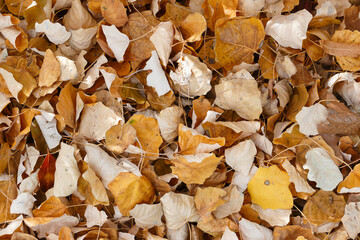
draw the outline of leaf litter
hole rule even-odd
[[[359,1],[339,0],[190,0],[186,1],[164,0],[19,0],[0,0],[0,238],[33,240],[43,238],[50,239],[168,240],[207,239],[232,240],[295,239],[325,239],[334,240],[357,239],[360,232],[360,147],[360,102],[359,98],[360,42]]]

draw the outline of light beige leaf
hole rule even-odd
[[[81,28],[85,29],[93,27],[97,24],[95,20],[91,15],[82,5],[80,0],[74,0],[72,3],[71,7],[63,18],[63,22],[65,27],[69,30],[76,30]]]
[[[360,203],[358,202],[351,202],[347,204],[346,203],[344,216],[341,218],[341,222],[342,222],[350,238],[355,239],[356,237],[360,232]]]
[[[111,157],[103,150],[98,146],[96,145],[91,144],[87,144],[86,143],[85,148],[87,154],[84,160],[88,163],[91,168],[96,174],[98,176],[99,176],[105,187],[108,188],[108,184],[117,177],[120,172],[128,172],[127,170],[118,165],[118,161],[112,157]],[[98,160],[101,159],[101,161]]]
[[[105,188],[103,184],[100,179],[96,176],[95,172],[88,166],[88,169],[82,174],[82,178],[84,178],[84,180],[88,182],[91,187],[91,192],[95,199],[101,204],[105,205],[109,205],[109,199]]]
[[[328,5],[328,9],[329,7],[329,5],[336,9],[336,15],[337,17],[341,17],[344,16],[344,10],[350,7],[351,7],[351,3],[347,0],[340,0],[342,1],[336,0],[318,0],[318,6],[315,8],[318,9],[323,7],[323,5]]]
[[[280,107],[284,108],[290,100],[291,95],[292,97],[293,92],[291,87],[287,80],[284,80],[286,79],[280,81],[274,86],[274,90],[276,91],[280,103]]]
[[[135,218],[136,225],[144,229],[148,229],[153,227],[156,226],[160,226],[163,224],[161,220],[162,216],[163,216],[163,212],[161,204],[157,204],[138,204],[131,210],[130,211],[130,215]]]
[[[159,115],[158,114],[156,118],[157,120],[159,125],[160,131],[162,137],[166,142],[170,142],[174,140],[178,135],[178,128],[179,124],[184,122],[183,116],[185,113],[183,109],[177,106],[173,106],[165,109],[161,111]]]
[[[186,54],[182,54],[182,58],[178,59],[178,67],[175,72],[170,70],[170,76],[175,85],[174,88],[178,91],[185,96],[192,97],[204,95],[210,91],[211,87],[210,82],[212,78],[212,72],[207,68],[206,64],[200,62],[199,58],[191,55]]]
[[[43,32],[49,40],[51,42],[58,45],[58,44],[62,44],[67,41],[70,37],[71,33],[66,30],[66,28],[59,23],[52,23],[48,18],[41,23],[35,23],[35,31],[38,32]]]
[[[107,130],[108,130],[122,120],[122,117],[120,116],[111,109],[107,107],[101,102],[98,102],[93,105],[86,104],[83,111],[81,116],[81,120],[79,129],[79,133],[84,136],[98,141],[104,139]]]
[[[321,104],[317,103],[309,107],[305,107],[305,106],[299,111],[295,117],[296,120],[299,125],[299,131],[304,134],[309,136],[311,135],[315,135],[319,134],[318,127],[318,125],[322,123],[327,122],[328,112],[327,108]]]
[[[160,97],[171,91],[171,89],[167,79],[164,71],[161,66],[160,61],[156,52],[157,51],[152,51],[151,54],[152,54],[150,58],[146,63],[144,70],[149,70],[152,72],[147,75],[146,81],[147,79],[147,85],[154,88],[158,96]]]
[[[26,192],[18,195],[16,199],[13,200],[10,209],[10,213],[13,214],[25,214],[31,217],[33,216],[32,213],[32,212],[34,205],[35,200],[36,200],[31,193],[27,192]]]
[[[231,231],[227,226],[226,228],[223,235],[222,236],[221,240],[238,240],[238,238],[235,232]]]
[[[59,79],[61,81],[66,81],[78,78],[78,71],[75,62],[66,57],[62,56],[57,56],[56,58],[58,61],[60,65],[61,73]]]
[[[261,206],[254,204],[252,204],[251,207],[253,209],[258,213],[261,219],[266,221],[267,222],[272,226],[284,226],[288,224],[290,220],[290,216],[293,210],[289,209],[265,209],[261,208]]]
[[[19,19],[18,19],[10,14],[0,14],[0,29],[7,28],[5,27],[10,27],[10,26],[18,24],[20,22]]]
[[[233,213],[239,212],[240,211],[243,204],[244,199],[244,195],[238,190],[236,186],[235,186],[231,188],[230,192],[223,198],[226,202],[223,204],[217,207],[217,209],[212,213],[216,216],[215,217],[219,219],[224,218],[228,216]]]
[[[92,27],[90,28],[85,28],[87,29],[82,28],[75,30],[70,30],[71,36],[69,40],[70,44],[70,45],[73,49],[77,51],[86,50],[92,47],[93,45],[96,41],[95,37],[97,32],[97,27]]]
[[[107,216],[105,212],[101,210],[100,212],[95,206],[88,205],[85,211],[84,215],[86,219],[86,226],[89,228],[93,226],[97,226],[101,227],[107,220]]]
[[[303,10],[287,15],[281,15],[275,16],[268,21],[266,25],[265,31],[267,35],[269,35],[275,39],[281,46],[286,47],[290,47],[296,49],[302,49],[302,44],[303,40],[307,38],[306,34],[308,25],[313,17],[307,10],[303,9]]]
[[[253,141],[251,140],[246,140],[242,142],[240,142],[236,145],[226,149],[225,152],[225,159],[227,164],[235,170],[243,174],[244,175],[248,175],[254,160],[257,153],[257,150],[255,145]]]
[[[38,83],[40,87],[49,87],[53,85],[58,79],[60,75],[61,71],[60,65],[55,56],[53,52],[49,49],[47,49],[45,53],[45,55],[44,60],[39,73],[39,83]]]
[[[62,138],[57,129],[57,122],[56,118],[54,118],[50,121],[49,121],[42,115],[36,115],[35,118],[38,124],[42,134],[49,149],[51,150],[57,147],[59,144]]]
[[[271,156],[272,154],[273,148],[273,144],[265,135],[261,135],[261,134],[256,133],[251,135],[251,139],[259,149],[260,149],[267,154]]]
[[[282,164],[282,166],[286,171],[290,177],[290,181],[295,184],[295,189],[297,192],[301,192],[306,193],[313,194],[315,191],[309,184],[300,174],[292,164],[287,160],[285,160]]]
[[[272,240],[273,236],[272,231],[265,227],[253,222],[249,221],[244,218],[242,218],[239,222],[239,229],[240,235],[243,240]]]
[[[23,216],[21,215],[14,220],[10,222],[8,226],[5,227],[0,230],[0,236],[8,235],[12,235],[22,224],[23,220]]]
[[[262,112],[261,97],[261,93],[257,86],[256,80],[252,77],[250,73],[245,70],[241,70],[235,74],[229,73],[226,77],[221,79],[219,84],[215,86],[216,97],[215,104],[224,109],[229,110],[234,110],[241,117],[247,120],[253,120],[258,119]]]
[[[101,25],[102,29],[109,47],[114,54],[115,57],[118,62],[122,62],[124,60],[124,56],[125,52],[129,45],[130,41],[127,35],[126,35],[122,33],[117,29],[115,25],[108,26],[106,25]]]
[[[80,175],[79,169],[77,165],[77,162],[74,156],[75,148],[65,143],[61,143],[61,147],[58,158],[56,160],[56,166],[54,182],[54,196],[59,197],[65,197],[70,195],[77,190],[77,181]]]
[[[313,148],[307,152],[305,156],[306,160],[306,164],[302,167],[309,170],[308,175],[307,174],[308,179],[317,183],[316,186],[325,191],[331,191],[344,179],[339,169],[329,155],[325,149],[321,148]]]
[[[22,90],[23,86],[22,84],[16,81],[12,73],[2,68],[0,68],[0,81],[2,77],[5,81],[8,88],[8,89],[12,95],[12,96],[18,100],[18,93]]]
[[[150,40],[153,44],[159,57],[161,61],[163,66],[167,66],[167,65],[172,48],[171,46],[173,41],[174,35],[174,26],[172,22],[170,21],[166,21],[168,22],[161,22],[156,28],[156,29],[150,38]]]
[[[194,201],[194,197],[183,194],[176,193],[172,192],[169,192],[159,199],[162,204],[163,210],[165,216],[166,222],[166,226],[170,229],[178,229],[188,222],[197,222],[200,218],[196,210]]]
[[[242,15],[246,17],[253,16],[253,17],[257,16],[260,12],[265,6],[265,0],[260,0],[256,1],[250,0],[239,0],[238,6],[237,9],[241,11],[241,15]]]
[[[96,62],[87,72],[84,78],[79,87],[81,89],[87,89],[93,86],[93,85],[100,75],[100,66],[108,62],[107,58],[103,55],[101,55]]]

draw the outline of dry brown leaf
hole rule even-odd
[[[287,119],[293,122],[297,121],[296,120],[295,117],[298,112],[304,107],[308,100],[309,95],[305,86],[303,84],[298,86],[294,89],[294,93],[288,105],[288,109],[286,115]]]
[[[218,62],[228,70],[232,69],[232,67],[243,62],[252,63],[253,59],[253,55],[258,49],[265,36],[264,28],[260,20],[253,18],[248,18],[236,17],[238,18],[226,19],[221,19],[216,22],[215,29],[215,35],[216,41],[214,50],[215,50],[216,61]]]
[[[360,28],[360,19],[358,18],[359,12],[359,7],[354,5],[349,8],[345,9],[344,14],[344,21],[347,29],[352,30],[350,31],[358,30],[359,32]]]
[[[207,27],[205,18],[204,18],[202,14],[196,12],[189,15],[182,21],[180,25],[180,29],[185,40],[189,41],[190,42],[200,41],[202,39],[202,35],[205,31]]]
[[[61,71],[60,65],[53,52],[49,49],[47,51],[46,49],[44,60],[41,68],[39,74],[39,86],[42,87],[49,87],[53,85],[59,78]]]
[[[76,124],[75,123],[76,107],[75,102],[76,104],[76,99],[77,89],[73,87],[71,83],[67,83],[60,93],[59,97],[59,101],[56,105],[56,108],[58,112],[64,119],[65,123],[69,126],[73,128],[75,128]]]
[[[345,196],[335,194],[334,192],[331,192],[320,190],[312,196],[305,205],[303,209],[303,213],[306,217],[306,221],[311,221],[309,222],[316,225],[320,225],[324,223],[331,222],[340,222],[342,217],[344,213],[346,203],[344,197]]]
[[[155,198],[155,194],[154,189],[151,183],[147,177],[143,176],[139,177],[132,173],[120,173],[108,186],[115,199],[117,205],[121,213],[125,216],[129,216],[129,211],[137,204],[146,203],[150,204],[154,202]]]
[[[117,27],[121,27],[127,23],[128,19],[126,9],[123,4],[121,0],[102,0],[100,6],[101,12],[107,23],[115,25]]]
[[[274,229],[274,233],[273,231],[274,236],[274,240],[301,240],[298,238],[302,237],[307,240],[320,240],[312,234],[311,229],[303,228],[299,226],[293,225],[295,226],[291,226],[275,227]]]
[[[260,66],[261,72],[263,77],[267,79],[275,79],[278,77],[275,66],[276,54],[273,50],[269,45],[269,41],[267,40],[265,40],[262,45],[261,50],[261,54],[258,62]]]
[[[212,175],[223,157],[218,158],[214,154],[210,154],[200,153],[200,154],[180,156],[180,155],[170,161],[176,166],[171,167],[172,173],[177,175],[181,181],[187,184],[203,184],[206,179]]]

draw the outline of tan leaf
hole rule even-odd
[[[49,49],[45,52],[45,55],[44,60],[40,70],[39,77],[39,86],[42,87],[49,87],[56,82],[59,78],[61,71],[60,65],[53,52]]]
[[[102,15],[109,24],[112,24],[118,27],[125,25],[128,20],[126,9],[124,6],[123,2],[120,0],[102,0],[101,3],[100,7]]]
[[[200,154],[190,155],[180,156],[180,155],[170,161],[176,166],[171,167],[172,173],[178,175],[179,179],[187,184],[203,184],[206,179],[212,175],[223,157],[217,158],[214,154],[202,153],[198,153]]]
[[[82,5],[80,0],[74,0],[72,3],[71,7],[67,13],[63,18],[63,23],[67,30],[76,30],[81,29],[79,28],[85,29],[93,27],[97,24],[95,20],[91,15]]]
[[[319,238],[315,237],[312,233],[311,229],[303,228],[299,226],[293,225],[294,226],[275,227],[274,230],[273,235],[274,233],[274,240],[285,240],[289,239],[300,240],[299,238],[303,237],[303,239],[310,240],[319,240]]]
[[[58,239],[61,240],[74,240],[74,238],[70,228],[66,226],[65,226],[61,228],[59,232]]]
[[[108,186],[115,199],[117,205],[121,213],[125,216],[129,216],[129,211],[137,204],[146,203],[151,204],[155,199],[155,193],[152,185],[150,181],[144,176],[139,177],[132,173],[120,173]]]
[[[0,195],[0,221],[4,221],[16,219],[16,215],[12,214],[10,214],[10,208],[12,200],[13,200],[17,197],[16,183],[14,179],[10,179],[7,181],[1,181],[0,184],[0,189],[2,193]]]
[[[208,187],[206,188],[198,188],[194,199],[196,208],[203,222],[205,223],[211,220],[212,220],[211,212],[215,210],[217,210],[215,209],[226,202],[222,199],[226,194],[227,194],[225,190],[218,188],[212,187]]]
[[[226,19],[220,19],[216,22],[215,29],[215,36],[216,40],[215,49],[216,60],[228,70],[232,69],[232,67],[243,62],[251,63],[253,60],[253,55],[259,47],[265,36],[264,28],[260,20],[255,18],[248,18],[236,17],[238,18]]]
[[[206,222],[202,220],[197,225],[198,228],[207,233],[215,237],[220,237],[228,226],[229,230],[235,231],[237,230],[237,226],[233,221],[228,218],[224,218],[222,219],[213,219],[210,221]]]
[[[134,143],[136,139],[136,131],[134,127],[130,124],[128,123],[124,124],[120,122],[118,124],[113,126],[108,130],[107,131],[105,135],[105,143],[108,149],[115,152],[119,154],[124,152],[124,151],[129,145],[134,144]]]
[[[267,79],[275,79],[278,77],[275,66],[276,54],[273,50],[269,45],[269,41],[267,40],[265,40],[261,48],[261,54],[258,62],[260,66],[261,72],[263,77]]]
[[[198,41],[202,39],[202,35],[205,31],[207,27],[205,18],[204,18],[202,14],[196,12],[189,15],[182,21],[180,25],[180,29],[183,35],[184,39],[190,42],[193,42]]]
[[[33,210],[33,216],[36,217],[60,217],[65,214],[69,214],[69,213],[66,206],[60,201],[60,199],[54,196],[51,197],[42,203],[38,209]]]
[[[360,173],[360,164],[357,164],[354,168],[344,180],[338,185],[337,190],[338,193],[356,193],[360,192],[360,181],[359,177]]]

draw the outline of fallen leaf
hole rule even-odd
[[[205,17],[201,14],[196,12],[191,14],[190,14],[182,21],[180,25],[180,29],[185,40],[191,42],[199,41],[202,39],[202,35],[205,31],[207,27]]]
[[[286,171],[290,177],[290,181],[295,184],[295,190],[298,192],[313,194],[315,191],[309,184],[300,174],[292,164],[287,160],[285,160],[282,164],[282,166]]]
[[[162,216],[163,216],[163,212],[161,204],[137,204],[134,208],[129,211],[130,215],[135,218],[136,225],[144,229],[149,229],[155,226],[160,226],[163,224],[161,220]]]
[[[299,125],[299,131],[303,134],[310,136],[311,135],[315,135],[319,134],[318,125],[327,122],[328,114],[328,109],[320,103],[317,103],[309,107],[305,107],[305,106],[297,113],[295,117],[296,121]]]
[[[251,207],[259,214],[259,215],[261,219],[266,221],[267,222],[272,226],[283,226],[287,225],[290,221],[291,210],[289,209],[264,209],[258,205],[254,204],[253,203]]]
[[[231,220],[229,218],[226,218],[222,219],[213,219],[210,221],[206,222],[202,220],[197,224],[198,228],[204,232],[213,236],[214,237],[220,237],[227,227],[232,230],[234,231],[237,229],[237,225]]]
[[[16,183],[14,179],[9,179],[5,181],[0,181],[0,188],[1,192],[0,197],[0,208],[1,212],[0,217],[0,221],[5,221],[12,220],[16,218],[16,214],[10,214],[10,209],[12,200],[14,200],[17,196],[17,188]]]
[[[38,83],[40,87],[49,87],[53,84],[59,79],[61,72],[61,70],[60,65],[53,52],[49,49],[45,52],[45,55],[44,60],[39,73],[39,83]]]
[[[288,174],[282,171],[275,165],[268,168],[260,167],[257,171],[248,184],[248,190],[252,200],[252,203],[260,206],[264,209],[290,209],[293,205],[293,200],[292,195],[289,188],[290,183]]]
[[[74,0],[72,3],[71,7],[63,19],[63,23],[67,30],[76,30],[81,28],[84,29],[90,28],[96,25],[96,21],[95,20],[91,15],[81,4],[80,0]]]
[[[105,36],[108,46],[113,53],[117,61],[120,62],[124,60],[124,56],[125,52],[129,45],[130,41],[126,34],[121,33],[114,25],[109,26],[103,25],[101,26],[102,30]]]
[[[234,146],[226,149],[225,152],[225,159],[227,164],[235,170],[243,174],[243,175],[247,175],[249,172],[251,168],[255,158],[256,153],[257,155],[257,150],[255,145],[253,141],[251,140],[246,140],[242,142],[241,142]]]
[[[240,211],[244,200],[244,195],[238,190],[236,186],[229,188],[226,196],[222,197],[223,200],[225,200],[225,203],[217,207],[213,213],[216,218],[221,219],[219,218],[224,218],[234,213],[236,213]]]
[[[166,22],[160,22],[156,29],[150,38],[150,40],[154,46],[163,66],[166,66],[168,62],[171,53],[173,40],[174,38],[174,27],[173,22],[170,21]]]
[[[344,215],[342,216],[341,221],[343,223],[344,227],[350,238],[351,238],[355,239],[359,233],[360,232],[360,228],[359,224],[360,220],[360,216],[359,203],[357,202],[351,202],[347,204],[346,203],[345,208]]]
[[[62,44],[67,41],[70,37],[71,33],[66,30],[66,28],[59,23],[52,23],[48,18],[40,23],[36,22],[35,25],[35,31],[38,32],[43,32],[49,40],[51,42],[55,44]]]
[[[178,128],[179,124],[184,122],[183,116],[185,113],[182,108],[181,108],[177,106],[174,106],[163,109],[157,117],[156,119],[157,119],[159,126],[161,135],[163,139],[167,142],[172,142],[178,135]]]
[[[50,198],[43,202],[42,203],[39,207],[38,209],[34,209],[33,212],[33,216],[36,217],[54,217],[54,218],[63,216],[65,214],[69,214],[67,207],[60,201],[60,199],[54,196],[51,196]]]
[[[275,227],[274,230],[273,234],[274,236],[274,240],[281,240],[290,239],[297,240],[301,240],[301,236],[303,239],[312,240],[319,240],[319,238],[315,237],[312,233],[311,229],[307,229],[299,226],[294,225],[292,226]]]
[[[236,13],[238,2],[239,1],[232,0],[228,1],[214,0],[205,0],[202,5],[202,7],[204,10],[204,15],[206,19],[209,28],[213,31],[214,31],[214,26],[216,30],[216,24],[219,19],[224,18],[232,18],[236,17]]]
[[[271,230],[267,229],[267,228],[256,223],[249,221],[244,218],[242,218],[239,222],[239,229],[240,235],[243,240],[269,240],[273,239],[273,235]]]
[[[112,151],[119,154],[123,153],[128,146],[135,143],[136,139],[136,131],[134,127],[130,124],[128,123],[124,124],[120,122],[118,124],[113,126],[108,130],[106,131],[105,136],[105,143],[107,148]]]
[[[150,181],[144,176],[139,177],[132,173],[126,173],[122,172],[111,182],[110,182],[108,186],[115,199],[117,205],[121,213],[125,216],[129,216],[129,211],[134,208],[136,204],[145,203],[149,204],[153,202],[155,197],[155,193]]]
[[[236,235],[236,233],[232,232],[227,226],[226,228],[223,235],[222,234],[221,240],[238,240],[238,239]]]
[[[215,37],[216,39],[214,51],[215,50],[216,61],[218,62],[228,70],[232,69],[232,67],[243,62],[251,63],[253,60],[253,55],[259,47],[265,36],[264,28],[260,20],[254,18],[250,18],[236,17],[238,18],[226,19],[220,19],[216,21],[215,30]]]
[[[226,194],[227,194],[225,190],[218,188],[212,187],[208,187],[206,188],[198,188],[194,198],[195,205],[202,222],[206,223],[209,221],[211,221],[212,217],[211,213],[215,210],[220,206],[226,202],[222,199]]]
[[[32,210],[34,206],[34,203],[36,199],[33,197],[31,193],[26,192],[20,194],[14,199],[13,200],[10,207],[10,213],[13,214],[25,214],[31,217],[32,217]]]
[[[65,226],[61,228],[59,232],[59,240],[74,240],[74,238],[72,234],[71,229],[68,227]]]
[[[54,181],[56,166],[56,159],[49,153],[48,153],[45,158],[41,166],[38,174],[38,178],[40,183],[40,188],[44,193],[54,186]]]
[[[126,8],[124,6],[123,2],[120,0],[101,0],[100,9],[101,9],[101,13],[102,15],[109,24],[113,24],[117,27],[121,27],[127,23],[128,19],[126,12]]]
[[[344,180],[338,185],[337,192],[340,193],[356,193],[360,192],[360,181],[359,176],[360,166],[358,163],[354,168]]]
[[[84,216],[85,217],[87,221],[86,224],[88,228],[89,228],[96,225],[100,227],[107,221],[107,216],[105,212],[103,211],[99,211],[96,207],[89,205],[88,205],[85,211]]]

